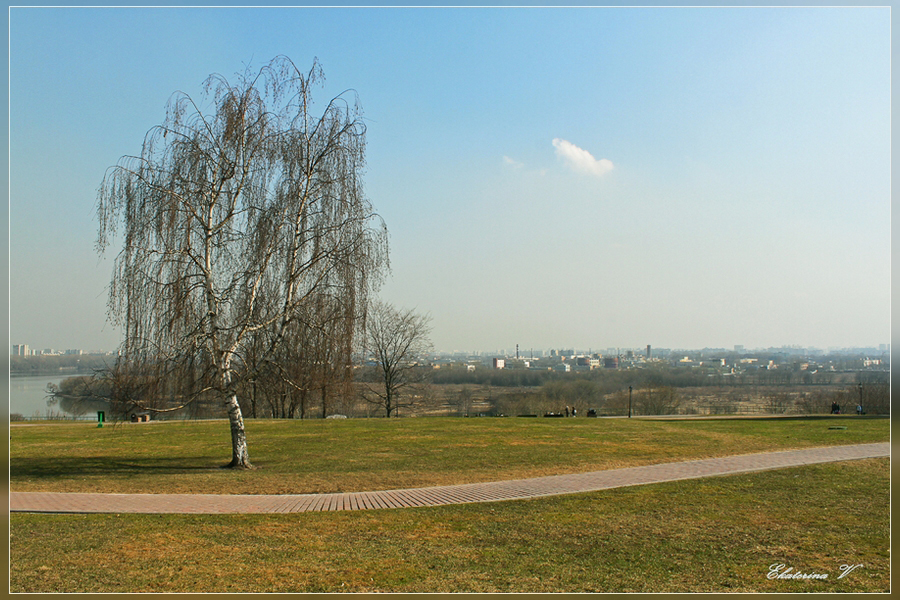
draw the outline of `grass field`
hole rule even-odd
[[[218,468],[230,459],[230,434],[227,422],[173,422],[99,427],[86,424],[27,425],[10,428],[10,482],[12,490],[129,493],[318,493],[364,491],[524,478],[792,448],[888,441],[890,420],[850,417],[833,418],[676,420],[612,419],[441,418],[280,421],[247,421],[250,456],[256,470],[239,472]]]
[[[710,592],[884,592],[889,590],[889,460],[873,459],[519,501],[399,510],[281,515],[11,515],[11,592]],[[766,578],[772,564],[786,564],[795,572],[827,574],[828,580],[773,580]],[[842,564],[864,565],[839,580]]]
[[[274,515],[10,515],[10,590],[16,592],[886,592],[890,585],[890,460],[871,459],[518,501],[394,510]],[[832,419],[711,420],[541,419],[425,419],[248,423],[251,457],[260,468],[242,473],[219,469],[229,455],[227,422],[150,424],[97,428],[85,424],[12,427],[10,468],[12,490],[266,493],[344,491],[477,481],[600,469],[760,451],[889,440],[889,420],[840,417]],[[828,575],[824,580],[780,580],[767,578],[772,564],[783,564],[797,572]],[[839,579],[842,565],[863,565]]]

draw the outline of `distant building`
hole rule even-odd
[[[711,358],[701,361],[701,365],[706,366],[719,366],[723,367],[726,366],[726,358]]]
[[[12,355],[19,356],[30,356],[29,348],[27,344],[18,344],[12,346]]]
[[[592,369],[599,367],[600,362],[599,358],[593,358],[585,356],[581,357],[577,357],[575,361],[577,367],[586,367]]]
[[[493,368],[496,369],[501,369],[505,368],[505,359],[499,358],[493,358]]]
[[[614,368],[612,369],[618,368],[619,364],[618,357],[607,357],[603,359],[604,368]]]

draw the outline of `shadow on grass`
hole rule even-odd
[[[81,457],[57,458],[18,458],[10,461],[10,480],[58,479],[63,478],[101,476],[122,476],[152,473],[157,474],[176,474],[205,472],[219,472],[227,461],[208,457],[179,457],[175,458],[155,457],[142,458],[94,457]]]

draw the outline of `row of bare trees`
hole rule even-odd
[[[487,391],[479,390],[477,402],[490,405],[490,413],[511,415],[559,413],[575,407],[581,416],[592,408],[602,415],[654,415],[699,414],[721,415],[744,413],[789,414],[828,414],[836,403],[844,414],[854,414],[858,405],[868,415],[890,415],[890,384],[882,382],[809,391],[799,388],[792,391],[785,391],[776,387],[764,388],[754,392],[724,388],[713,394],[664,386],[621,389],[610,392],[594,381],[586,379],[553,380],[534,391],[501,392],[492,398]],[[447,397],[447,404],[455,408],[458,415],[467,414],[473,402],[476,389],[464,385],[458,392]]]
[[[668,386],[650,387],[630,392],[626,389],[611,392],[596,381],[588,379],[570,379],[546,382],[539,390],[500,393],[496,399],[489,399],[493,412],[508,415],[562,413],[575,409],[578,415],[585,416],[592,408],[599,414],[628,415],[630,402],[632,415],[660,415],[677,414],[682,406],[682,396],[675,388]],[[452,402],[461,405],[465,401],[467,406],[471,404],[473,390],[464,386],[459,393],[459,399],[453,397]]]

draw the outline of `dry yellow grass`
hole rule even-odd
[[[811,446],[888,441],[890,420],[842,417],[834,419],[710,420],[572,419],[434,418],[327,421],[248,421],[247,428],[254,471],[221,470],[231,452],[227,423],[169,423],[101,429],[75,425],[48,425],[12,429],[10,444],[10,472],[12,490],[129,493],[215,493],[270,494],[343,492],[420,487],[535,477]],[[837,423],[847,426],[847,430],[828,430]]]
[[[367,512],[284,515],[11,515],[10,589],[15,592],[485,592],[551,593],[556,592],[885,592],[890,588],[889,459],[872,459],[521,501]],[[781,562],[801,571],[829,573],[826,581],[779,581],[766,578],[769,565]],[[848,577],[837,579],[840,565],[851,562],[865,565]]]

